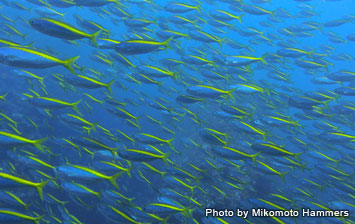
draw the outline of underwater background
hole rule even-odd
[[[355,154],[355,59],[355,2],[351,0],[212,0],[190,1],[134,0],[0,0],[0,223],[99,224],[113,223],[222,224],[252,223],[257,224],[287,223],[310,224],[355,223],[355,186],[354,182]],[[277,215],[253,216],[251,210],[260,208],[273,211],[299,211],[296,217]],[[250,211],[246,217],[236,215],[236,209]],[[233,212],[232,217],[226,217],[225,209]],[[215,213],[206,215],[207,209],[214,209]]]

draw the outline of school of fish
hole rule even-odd
[[[354,59],[355,45],[355,2],[350,0],[292,0],[286,1],[264,0],[41,0],[0,0],[0,223],[69,224],[243,224],[322,224],[355,224],[355,63]],[[205,208],[224,210],[261,208],[282,211],[308,209],[327,212],[348,211],[338,216],[300,217],[238,217],[206,216]]]

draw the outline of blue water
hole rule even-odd
[[[211,0],[191,1],[131,0],[121,1],[101,0],[24,0],[18,1],[2,0],[0,11],[0,202],[0,223],[83,223],[87,224],[126,223],[210,224],[229,223],[299,223],[303,224],[354,223],[355,201],[354,167],[355,159],[355,85],[354,54],[355,50],[354,1],[315,1]],[[257,217],[251,212],[259,208],[280,212],[297,211],[296,217],[277,215]],[[168,44],[158,34],[164,30],[179,32],[182,36],[172,38]],[[61,61],[80,56],[71,66],[75,68],[71,72]],[[128,26],[127,21],[143,19],[146,25]],[[170,58],[179,61],[179,65],[167,65],[161,60]],[[97,39],[98,47],[88,36],[102,29]],[[123,44],[137,53],[128,54],[119,50]],[[134,66],[116,60],[118,52]],[[121,42],[104,48],[101,43],[110,40]],[[41,194],[34,185],[47,181]],[[176,18],[190,20],[185,24],[174,24]],[[245,217],[238,215],[237,210],[249,211]],[[100,28],[88,28],[89,22],[98,24]],[[106,88],[113,79],[112,92]],[[42,27],[35,27],[31,21],[37,21]],[[242,44],[242,48],[232,48],[233,44]],[[321,76],[327,83],[316,82]],[[308,209],[318,214],[302,213]],[[231,217],[227,217],[224,210],[230,210]],[[88,6],[89,1],[101,6]],[[50,61],[48,68],[39,68]],[[71,6],[60,8],[60,3]],[[74,33],[79,36],[75,39],[70,37]],[[137,52],[152,48],[143,54]],[[142,44],[132,46],[134,41]],[[76,111],[73,102],[78,102]],[[216,23],[224,24],[217,28]]]

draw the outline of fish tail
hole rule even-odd
[[[265,88],[264,90],[268,96],[271,96],[270,90],[271,91],[269,88]]]
[[[92,131],[96,132],[96,126],[98,125],[97,121],[96,123],[92,123],[91,126],[90,130],[94,130]]]
[[[153,24],[157,25],[158,18],[159,17],[155,18],[152,22]]]
[[[123,172],[124,172],[126,171],[122,171],[120,172],[119,172],[112,176],[108,179],[111,184],[114,185],[119,191],[118,183],[117,185],[116,179],[120,176],[121,176]]]
[[[27,204],[25,204],[24,207],[27,212],[29,207],[30,206],[33,204],[29,203]]]
[[[43,87],[46,88],[46,87],[43,81],[44,79],[44,77],[43,77],[38,80]]]
[[[200,21],[198,20],[200,19],[195,19],[197,20],[192,21],[193,26],[197,28],[200,28],[200,26],[195,24]],[[188,38],[190,39],[189,35]],[[205,21],[205,23],[206,23],[206,22]]]
[[[2,101],[6,101],[6,97],[8,94],[8,92],[6,92],[6,93],[0,96],[0,98]]]
[[[33,145],[42,152],[44,153],[44,150],[41,144],[49,138],[47,137],[45,138],[40,139],[38,140],[34,140]]]
[[[263,138],[263,140],[267,141],[266,140],[268,135],[269,137],[270,133],[271,132],[265,132],[261,134]]]
[[[171,40],[174,39],[174,36],[171,37],[165,41],[164,40],[163,45],[167,48],[171,49],[170,44]]]
[[[134,119],[137,125],[139,125],[139,119],[142,117],[136,117],[132,118]]]
[[[44,215],[36,217],[33,221],[36,223],[34,224],[40,224],[41,220],[43,219]]]
[[[82,115],[79,110],[77,106],[81,101],[80,99],[79,101],[72,103],[71,106],[75,112],[76,112],[80,115],[82,116]]]
[[[135,140],[132,138],[128,139],[131,141],[133,146],[135,145]]]
[[[194,193],[194,189],[198,187],[199,186],[194,186],[190,187],[190,188],[192,195]]]
[[[267,55],[268,57],[268,53],[266,53],[259,59],[263,62],[261,63],[268,64],[265,59],[266,57]]]
[[[294,121],[293,124],[296,128],[300,127],[304,128],[303,127],[300,123],[299,125],[299,121]]]
[[[242,23],[242,17],[246,14],[244,13],[239,16],[237,18],[240,23]]]
[[[187,218],[193,217],[192,216],[192,212],[197,208],[192,208],[191,204],[190,206],[184,208],[182,212],[183,215]]]
[[[295,153],[294,156],[296,160],[300,161],[299,156],[303,153],[301,152],[299,153]]]
[[[116,81],[114,80],[111,81],[105,85],[107,89],[110,93],[112,96],[112,89],[111,88],[112,84]]]
[[[159,82],[155,83],[159,88],[162,87],[163,83],[164,82]]]
[[[198,187],[200,184],[199,180],[203,178],[201,177],[198,177],[194,178],[194,180]]]
[[[170,148],[174,150],[175,149],[173,145],[170,143],[176,138],[171,138],[173,139],[166,140],[166,142]]]
[[[229,95],[232,99],[236,99],[235,98],[232,94],[237,88],[234,88],[234,89],[227,91],[227,95]]]
[[[281,178],[284,182],[286,182],[285,179],[285,175],[289,173],[289,171],[285,171],[287,172],[283,172],[279,174]]]
[[[89,128],[85,126],[83,128],[84,133],[86,130],[86,134],[90,136],[91,132],[91,128]]]
[[[339,163],[341,160],[340,158],[339,160],[335,160],[335,162],[337,165],[337,167],[339,167]]]
[[[216,68],[220,67],[213,61],[212,61],[209,63],[207,64],[210,65]]]
[[[33,47],[31,46],[35,43],[33,42],[32,42],[28,44],[23,46],[23,47],[27,47],[28,48]]]
[[[194,8],[200,13],[202,13],[201,8],[201,2],[199,2],[199,4]]]
[[[324,190],[327,185],[325,184],[324,184],[320,186],[319,189],[319,190],[324,191]]]
[[[313,59],[313,55],[315,51],[314,49],[309,52],[307,54],[310,59]]]
[[[109,151],[111,152],[113,158],[115,158],[117,156],[117,152],[116,151],[121,147],[115,147],[117,148],[113,148]]]
[[[101,34],[102,30],[100,30],[94,33],[89,36],[89,39],[94,43],[95,47],[98,47],[97,42],[97,37]]]
[[[160,222],[164,224],[169,224],[167,222],[170,217],[171,216],[169,216],[165,218],[161,218],[161,220],[159,220]]]
[[[304,163],[300,165],[300,167],[302,171],[303,173],[304,171],[304,170],[306,167],[307,163]]]
[[[176,83],[177,79],[179,79],[180,78],[179,73],[180,72],[173,72],[173,74],[171,76]]]
[[[74,74],[76,74],[72,66],[73,64],[80,56],[75,56],[77,57],[70,58],[64,61],[63,62],[64,67],[68,69],[68,70]]]
[[[165,179],[165,174],[168,172],[162,172],[160,173],[162,177],[162,179]]]
[[[256,165],[256,157],[260,155],[259,154],[262,152],[259,152],[255,154],[250,156],[254,164]]]
[[[101,200],[101,195],[103,192],[104,191],[100,192],[96,192],[94,195],[98,197],[99,200]]]
[[[321,100],[320,103],[322,103],[325,107],[327,109],[329,109],[329,103],[333,100],[331,99],[328,100],[323,102]]]
[[[132,201],[136,198],[134,197],[132,198],[127,198],[127,199],[129,202],[129,204],[132,204]]]
[[[38,182],[35,186],[35,187],[40,197],[41,201],[43,201],[43,188],[47,183],[51,181],[51,179],[49,179],[43,182],[39,183]]]
[[[125,171],[130,178],[132,178],[131,174],[131,170],[134,168],[132,166],[130,167]]]
[[[167,160],[168,156],[172,153],[165,153],[162,157],[163,162],[166,164],[167,164]]]

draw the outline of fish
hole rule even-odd
[[[104,87],[105,88],[112,94],[112,90],[111,87],[115,80],[113,80],[107,83],[100,82],[100,81],[93,78],[89,76],[82,75],[78,75],[76,76],[72,76],[64,77],[64,80],[70,84],[83,88],[93,89],[98,88]]]
[[[0,48],[0,63],[5,64],[11,66],[23,68],[35,68],[39,69],[48,68],[60,65],[64,66],[66,68],[71,72],[75,74],[74,68],[72,67],[74,62],[81,56],[78,56],[64,60],[59,59],[47,54],[43,53],[39,51],[32,50],[28,48],[15,46],[11,46],[5,47]]]
[[[196,11],[201,12],[200,5],[201,7],[201,3],[195,6],[190,5],[176,2],[177,3],[169,3],[164,6],[164,10],[168,12],[177,13],[185,13],[194,10],[198,10]]]
[[[64,178],[75,178],[78,180],[82,180],[92,182],[92,181],[96,181],[101,179],[109,181],[115,188],[119,189],[119,187],[116,181],[117,178],[123,174],[119,172],[111,176],[108,176],[100,172],[83,166],[72,164],[69,163],[68,165],[64,165],[60,167],[56,167],[57,173],[63,177]]]
[[[212,35],[208,33],[202,31],[196,30],[191,30],[189,33],[190,37],[197,40],[202,42],[209,43],[217,42],[220,45],[218,46],[222,46],[222,44],[225,40],[224,38],[220,38],[214,35]]]
[[[167,139],[163,139],[159,137],[146,133],[138,133],[138,134],[134,136],[136,140],[142,143],[151,144],[163,144],[163,143],[168,145],[169,147],[174,148],[174,147],[171,142],[176,138]]]
[[[256,143],[251,146],[255,151],[263,152],[262,153],[273,155],[276,156],[291,156],[299,160],[299,156],[303,153],[302,152],[298,153],[294,153],[290,152],[283,148],[274,144],[264,143]]]
[[[23,214],[13,210],[1,209],[0,212],[2,219],[2,221],[5,221],[9,223],[14,222],[22,222],[23,220],[28,221],[30,221],[36,224],[39,224],[43,218],[43,216],[40,216],[34,217]]]
[[[73,0],[74,4],[79,6],[92,7],[99,7],[107,5],[113,3],[118,4],[118,1],[116,0],[87,0],[89,1],[81,0]]]
[[[1,4],[0,23],[0,145],[1,149],[0,182],[0,223],[137,223],[310,223],[354,223],[352,212],[354,207],[355,191],[353,186],[355,138],[354,133],[355,105],[354,101],[355,73],[352,67],[355,36],[352,28],[355,17],[350,11],[355,7],[353,1],[331,0],[323,2],[321,7],[311,0],[297,0],[290,2],[259,0],[244,1],[236,0],[157,1],[151,0],[29,0],[17,1],[3,0]],[[285,213],[301,212],[300,208],[318,216],[299,215],[292,217]],[[240,211],[252,211],[261,215],[239,215]],[[214,212],[204,214],[206,208]]]
[[[235,19],[239,20],[240,23],[242,23],[242,17],[246,14],[244,13],[238,16],[234,15],[233,14],[223,10],[215,10],[210,12],[210,15],[216,19],[218,19],[224,21],[229,21]]]
[[[38,149],[44,152],[44,150],[42,146],[42,143],[48,139],[47,137],[42,139],[34,140],[28,139],[24,137],[10,133],[2,131],[0,131],[0,133],[1,139],[0,144],[4,146],[11,147],[21,146],[23,145],[30,144],[34,146]]]
[[[245,160],[243,159],[250,158],[256,165],[256,157],[259,156],[260,152],[257,153],[253,155],[250,155],[237,149],[225,146],[226,147],[221,148],[217,148],[213,149],[214,153],[215,153],[223,157],[230,159]]]
[[[163,42],[162,42],[151,40],[139,40],[141,39],[135,40],[130,40],[122,41],[115,46],[114,50],[119,53],[126,55],[145,54],[151,52],[160,48],[170,48],[170,41],[174,38],[172,37],[171,37]]]
[[[0,172],[0,186],[1,188],[5,188],[12,189],[16,187],[32,187],[36,189],[41,200],[43,200],[43,187],[48,184],[50,180],[48,180],[38,183],[32,182],[28,180],[17,177],[7,173]]]
[[[170,155],[168,154],[155,154],[154,151],[150,150],[129,149],[126,149],[126,150],[118,152],[119,157],[132,161],[141,162],[147,162],[159,159],[161,159],[166,162],[166,158]]]
[[[70,40],[75,40],[79,39],[86,38],[90,39],[94,44],[96,47],[97,45],[97,37],[101,34],[101,30],[98,31],[92,34],[84,33],[86,32],[82,31],[71,25],[60,21],[43,17],[41,18],[34,18],[29,20],[29,23],[32,27],[38,31],[47,35],[52,36],[63,39]]]
[[[36,106],[47,109],[59,109],[71,107],[72,109],[80,115],[81,114],[77,106],[81,101],[81,100],[71,103],[54,98],[37,96],[29,99],[30,103]]]
[[[268,55],[263,55],[263,56],[258,58],[256,57],[245,56],[239,55],[241,56],[230,56],[226,57],[223,59],[225,64],[229,66],[246,66],[256,62],[260,61],[265,64],[269,64],[265,61],[265,57]]]
[[[187,90],[188,93],[194,96],[206,98],[216,98],[222,96],[225,94],[231,97],[232,98],[234,98],[235,97],[231,94],[236,90],[235,88],[230,90],[223,90],[210,86],[200,85],[196,85],[194,86],[190,86]]]
[[[285,181],[285,175],[289,173],[289,171],[281,172],[276,170],[263,162],[257,160],[257,164],[258,163],[262,165],[262,168],[259,170],[263,170],[262,172],[266,174],[275,174],[280,176],[283,181]]]

